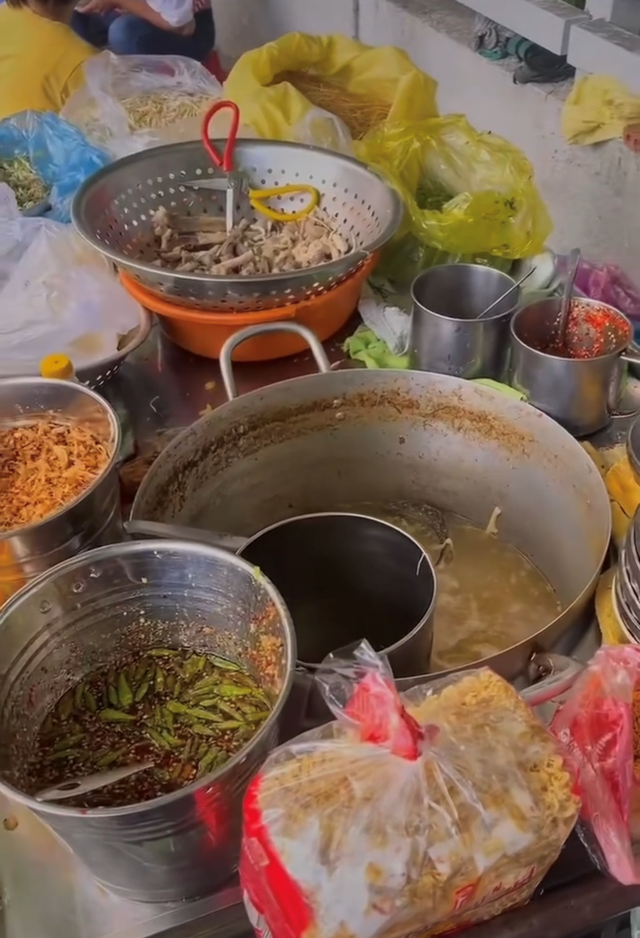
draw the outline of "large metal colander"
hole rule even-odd
[[[72,217],[79,234],[149,290],[199,308],[220,311],[264,310],[296,303],[325,292],[351,274],[394,235],[402,216],[402,204],[397,194],[373,172],[354,159],[318,148],[277,141],[238,140],[235,150],[235,168],[243,172],[252,188],[269,188],[292,183],[309,184],[321,190],[321,207],[336,220],[336,228],[353,242],[357,249],[341,259],[305,270],[264,276],[211,276],[160,269],[152,260],[156,257],[151,215],[160,207],[182,216],[211,215],[225,217],[225,192],[187,187],[184,182],[221,176],[199,141],[154,148],[122,159],[100,170],[79,189],[73,204]],[[273,207],[290,212],[302,207],[309,198],[303,195],[271,200]],[[258,218],[246,195],[240,193],[236,207],[236,220]],[[225,141],[212,141],[220,150]]]

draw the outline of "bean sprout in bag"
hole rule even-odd
[[[493,917],[506,909],[527,901],[555,859],[574,825],[580,804],[558,745],[513,688],[488,669],[466,672],[398,695],[388,664],[363,642],[349,660],[331,655],[318,675],[323,694],[337,721],[298,737],[273,752],[245,797],[241,879],[246,907],[257,934],[279,938],[385,938],[444,933]]]
[[[109,162],[109,157],[102,151],[89,144],[80,131],[54,113],[26,111],[0,122],[0,182],[11,184],[11,175],[4,176],[1,168],[17,160],[24,162],[22,173],[30,171],[42,183],[42,195],[52,207],[49,217],[59,222],[69,222],[71,202],[77,190],[84,181]]]

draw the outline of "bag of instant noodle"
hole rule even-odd
[[[246,907],[257,934],[288,938],[386,938],[442,933],[493,917],[508,908],[527,901],[559,853],[574,824],[579,806],[571,777],[556,743],[514,689],[489,669],[471,671],[414,689],[400,699],[388,666],[365,641],[349,661],[331,655],[317,676],[336,721],[292,740],[273,752],[246,793],[240,875]]]

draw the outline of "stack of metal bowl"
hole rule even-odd
[[[614,600],[619,620],[629,639],[640,644],[640,509],[635,515],[630,525],[621,550],[615,578]]]
[[[619,620],[630,641],[640,643],[640,507],[634,515],[622,546],[615,578],[613,597],[615,608]],[[631,468],[636,479],[640,485],[640,420],[636,420],[630,429],[627,440],[627,454]]]

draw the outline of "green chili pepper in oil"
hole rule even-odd
[[[122,711],[108,708],[99,712],[99,718],[105,722],[135,722],[137,718],[134,715],[128,714]]]
[[[59,702],[58,707],[58,712],[61,719],[64,720],[68,719],[73,711],[73,693],[70,691],[63,696]]]
[[[225,684],[218,687],[216,691],[217,694],[223,697],[238,697],[250,695],[253,692],[251,688],[235,685]]]
[[[75,709],[81,709],[83,705],[84,684],[80,682],[76,687],[74,691],[74,705]]]
[[[193,718],[197,720],[202,720],[216,722],[220,722],[220,717],[202,708],[187,708],[185,712],[186,716]]]
[[[208,655],[209,659],[214,665],[214,666],[223,670],[234,671],[242,671],[241,666],[229,660],[216,655]]]
[[[148,692],[150,686],[149,681],[144,681],[137,689],[133,699],[137,703],[141,702]]]
[[[50,762],[55,762],[60,761],[64,759],[71,758],[81,754],[83,750],[77,749],[66,749],[66,750],[55,752],[48,756],[45,761]]]
[[[114,707],[119,707],[120,703],[119,697],[115,685],[109,684],[107,692],[108,700],[110,704]]]
[[[97,768],[105,768],[111,765],[124,755],[128,751],[128,747],[125,746],[117,750],[108,750],[97,760],[96,765]]]
[[[215,731],[204,725],[195,723],[191,727],[192,732],[201,735],[214,737],[217,735]]]
[[[147,727],[146,732],[150,739],[157,745],[164,749],[168,749],[172,748],[170,744],[161,736],[161,734],[151,727]]]
[[[126,709],[130,707],[134,701],[134,696],[124,671],[121,671],[118,676],[118,696],[121,706]]]
[[[89,689],[85,689],[84,694],[84,699],[86,707],[91,713],[96,713],[98,708],[96,699],[93,693]]]
[[[76,747],[79,742],[85,737],[85,733],[78,733],[59,740],[55,743],[53,748],[54,752],[61,752]]]

